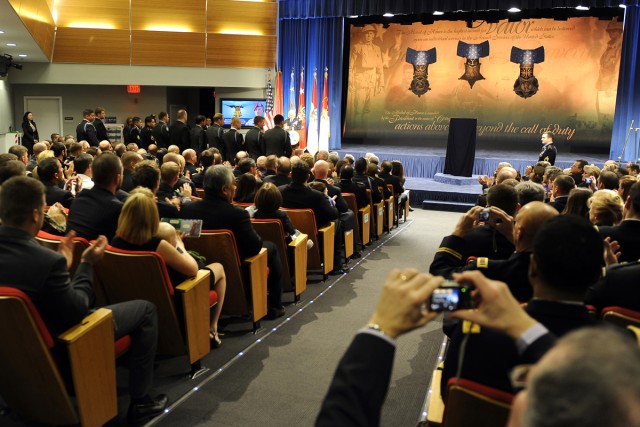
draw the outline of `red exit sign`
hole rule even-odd
[[[136,94],[140,93],[140,85],[128,85],[127,88],[127,92],[132,94]]]

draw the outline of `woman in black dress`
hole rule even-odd
[[[32,112],[27,111],[23,116],[22,129],[23,130],[22,145],[28,149],[29,155],[33,154],[33,145],[37,142],[39,142],[39,137],[37,128],[35,123],[33,120],[33,116]]]

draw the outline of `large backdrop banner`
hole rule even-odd
[[[575,146],[610,147],[622,41],[622,23],[591,18],[574,18],[566,21],[547,19],[534,19],[515,22],[475,23],[471,29],[465,21],[438,21],[429,25],[371,24],[351,27],[347,105],[345,124],[345,137],[411,138],[441,140],[446,137],[450,118],[478,118],[477,134],[478,142],[530,143],[546,130],[558,135],[557,141],[565,141]]]

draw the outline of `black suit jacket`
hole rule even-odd
[[[275,126],[275,127],[265,132],[264,137],[264,141],[266,153],[267,156],[271,155],[291,157],[292,151],[289,133],[279,126]]]
[[[237,206],[230,203],[221,197],[206,195],[203,200],[190,202],[183,205],[180,213],[182,218],[187,219],[203,219],[203,230],[227,229],[233,232],[241,259],[244,259],[256,255],[262,249],[262,240],[251,225],[249,213],[245,210]]]
[[[383,339],[368,333],[358,333],[339,363],[315,424],[318,427],[378,426],[380,422],[380,414],[388,389],[395,352],[395,347]]]
[[[223,128],[216,123],[213,124],[213,125],[206,129],[205,133],[207,144],[209,148],[213,147],[219,150],[223,159],[225,159],[223,137],[224,133]]]
[[[394,194],[397,198],[405,190],[399,178],[388,173],[380,172],[378,176],[387,184],[391,184],[394,190]]]
[[[85,119],[76,127],[77,140],[80,141],[85,140],[92,146],[98,146],[99,144],[97,137],[96,129],[92,123]]]
[[[323,227],[331,221],[335,220],[339,217],[339,213],[337,209],[331,205],[327,197],[322,193],[298,183],[293,182],[285,186],[278,187],[282,194],[283,202],[283,207],[288,208],[300,209],[309,208],[314,211],[316,223],[318,228]]]
[[[464,243],[461,251],[462,257],[461,262],[465,263],[469,256],[482,257],[486,257],[494,260],[503,259],[507,259],[514,253],[515,249],[514,245],[501,233],[494,228],[488,225],[484,225],[475,228],[464,236]]]
[[[22,138],[22,143],[29,151],[29,155],[33,152],[32,148],[35,142],[35,140],[39,140],[39,136],[35,122],[31,122],[33,125],[33,129],[28,121],[24,121],[22,124],[23,135]]]
[[[540,153],[538,161],[548,161],[552,166],[553,164],[554,166],[557,153],[557,149],[555,145],[551,143],[544,146],[543,147],[541,153]]]
[[[279,174],[274,174],[276,175],[269,175],[263,178],[263,182],[268,182],[272,183],[278,187],[282,186],[287,185],[291,183],[291,179],[287,174],[287,176]]]
[[[146,126],[141,130],[140,135],[140,139],[139,148],[143,148],[146,150],[148,150],[149,145],[154,144],[156,143],[155,139],[153,135],[153,128]]]
[[[510,370],[521,361],[514,342],[509,336],[482,327],[480,334],[474,333],[470,334],[466,347],[461,377],[475,381],[502,390],[513,392],[509,378]],[[528,314],[547,328],[553,335],[560,337],[571,331],[581,327],[593,325],[594,321],[590,317],[584,305],[545,300],[531,299],[525,309]],[[442,377],[441,388],[442,393],[446,393],[446,386],[449,379],[455,376],[461,342],[464,335],[462,331],[462,325],[459,325],[453,334],[446,358]]]
[[[368,195],[366,191],[366,187],[360,182],[356,182],[349,180],[341,179],[338,185],[342,193],[351,193],[355,194],[358,209],[362,208],[369,205],[369,199]]]
[[[65,208],[70,208],[71,205],[74,199],[74,197],[70,191],[61,188],[56,184],[49,182],[42,182],[45,186],[45,192],[46,202],[47,206],[50,206],[57,202],[61,203]]]
[[[135,185],[132,179],[132,171],[128,169],[123,169],[123,175],[122,182],[120,188],[121,189],[127,193],[131,191],[135,188]]]
[[[261,130],[255,126],[249,130],[245,136],[245,150],[252,159],[256,161],[259,156],[265,155],[266,152],[265,147],[264,137]]]
[[[95,185],[92,189],[81,191],[76,198],[70,211],[67,223],[67,231],[74,230],[78,237],[83,237],[89,240],[94,240],[100,235],[104,235],[110,240],[115,234],[119,215],[122,209],[123,203],[119,200],[110,192]]]
[[[204,129],[200,125],[196,125],[191,128],[190,133],[190,146],[189,148],[193,149],[198,153],[199,153],[206,148],[206,138]]]
[[[599,232],[602,238],[611,237],[611,241],[619,241],[621,255],[620,262],[632,262],[640,260],[640,220],[627,219],[622,221],[618,226],[604,227],[599,227]]]
[[[243,136],[236,129],[232,128],[223,135],[225,161],[229,161],[233,165],[235,165],[235,157],[238,151],[243,151]]]
[[[169,132],[169,128],[167,124],[163,121],[159,121],[153,129],[152,134],[156,144],[157,144],[158,148],[167,148],[170,144]]]
[[[93,123],[94,126],[96,130],[96,135],[99,142],[105,140],[109,141],[106,127],[100,118],[96,118]]]
[[[607,268],[605,276],[595,285],[589,289],[585,298],[585,304],[589,304],[595,306],[599,311],[608,306],[617,306],[626,308],[631,310],[640,311],[640,287],[638,281],[640,277],[640,262],[634,262],[617,264]]]
[[[72,282],[67,267],[66,258],[62,255],[38,244],[33,237],[23,230],[6,227],[0,227],[0,271],[2,271],[2,285],[19,288],[29,296],[35,305],[52,335],[55,336],[78,323],[89,313],[89,309],[93,304],[94,295],[91,285],[93,271],[91,265],[84,263],[80,264]]]
[[[189,130],[188,126],[184,123],[179,121],[175,121],[169,128],[169,139],[171,145],[176,145],[180,148],[180,152],[190,147],[190,137]]]
[[[336,186],[329,184],[326,180],[316,179],[314,180],[324,183],[326,186],[328,191],[328,195],[333,198],[334,196],[336,197],[335,201],[335,205],[339,212],[342,213],[348,212],[349,208],[346,202],[342,196],[342,193],[340,188]]]
[[[549,202],[548,204],[552,206],[560,213],[563,211],[566,206],[568,198],[568,196],[559,196],[558,198],[557,196],[553,202]]]
[[[140,149],[142,143],[141,140],[141,129],[136,126],[132,126],[131,130],[130,131],[130,142],[133,143],[137,144]]]
[[[363,184],[365,188],[365,190],[368,189],[372,191],[372,199],[373,203],[379,203],[382,199],[382,195],[376,185],[374,185],[373,181],[370,177],[366,175],[354,174],[353,179],[351,179],[355,182],[359,182]]]

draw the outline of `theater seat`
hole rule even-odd
[[[55,425],[80,424],[84,426],[100,426],[117,415],[117,401],[115,367],[115,355],[127,350],[130,343],[129,338],[120,340],[114,347],[114,328],[111,310],[99,309],[84,318],[82,322],[59,336],[59,342],[54,341],[35,307],[27,295],[15,288],[0,286],[0,367],[0,394],[13,411],[30,421]],[[76,406],[72,402],[66,387],[63,373],[59,370],[52,351],[58,350],[57,345],[65,347],[71,369],[71,378],[76,398]]]
[[[442,427],[501,427],[507,424],[514,395],[468,380],[460,378],[456,384],[456,378],[451,378],[448,383],[448,391],[445,406]]]
[[[640,327],[640,312],[632,310],[617,306],[610,306],[602,309],[601,314],[601,318],[605,321],[624,327],[631,326]]]

